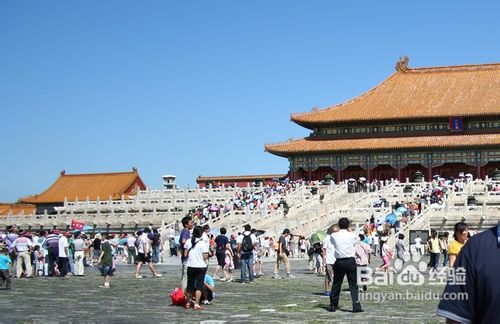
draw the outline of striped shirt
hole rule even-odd
[[[55,234],[51,234],[47,236],[46,243],[49,248],[58,248],[59,246],[59,235]]]

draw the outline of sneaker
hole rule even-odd
[[[136,275],[135,278],[137,279],[141,279],[144,277],[141,275]]]
[[[260,278],[260,276],[264,276],[264,275],[261,271],[258,275]]]
[[[109,282],[105,282],[104,285],[98,287],[101,288],[110,288]]]
[[[162,274],[157,273],[153,276],[156,278],[162,277]]]
[[[202,305],[211,305],[210,301],[206,300],[203,300],[202,303]]]
[[[296,277],[295,276],[291,274],[288,274],[288,278],[292,279]]]
[[[227,280],[225,278],[221,278],[220,280],[221,282],[225,282]],[[215,278],[214,277],[214,279],[215,279]]]
[[[276,274],[272,277],[275,279],[280,279],[281,277],[277,274]]]
[[[325,291],[324,294],[324,296],[330,296],[331,292],[329,291]]]

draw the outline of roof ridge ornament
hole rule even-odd
[[[396,64],[396,68],[395,66],[396,71],[403,72],[407,72],[409,69],[408,65],[409,61],[409,57],[407,56],[403,56],[405,57],[400,57],[399,61]]]

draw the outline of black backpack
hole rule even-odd
[[[242,250],[243,252],[247,253],[252,252],[254,248],[251,237],[250,235],[243,235],[242,246],[241,244]]]
[[[138,236],[134,242],[134,246],[137,248],[141,247],[140,246],[140,241]]]

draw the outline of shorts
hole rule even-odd
[[[216,256],[218,265],[222,267],[226,266],[225,265],[225,252],[226,251],[217,249],[216,252]]]
[[[326,267],[325,276],[325,280],[329,282],[331,282],[333,279],[333,273],[334,275],[333,268],[333,264],[327,264]]]
[[[102,250],[95,250],[94,248],[93,253],[93,257],[94,259],[98,259],[100,257],[101,251]]]
[[[113,266],[102,266],[101,271],[102,275],[106,276],[107,275],[112,276],[114,271],[115,270],[111,267]]]
[[[187,270],[187,290],[193,292],[197,290],[201,291],[204,289],[204,285],[205,275],[207,271],[207,268],[200,268],[188,267]]]
[[[145,255],[144,253],[139,252],[137,255],[137,262],[146,263],[150,263],[151,261],[151,254],[149,253]]]

